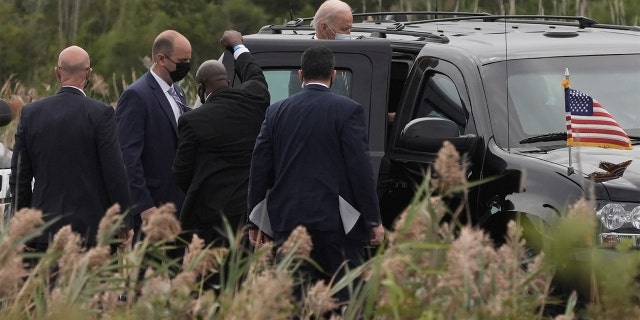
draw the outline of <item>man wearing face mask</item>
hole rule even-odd
[[[353,22],[352,9],[347,3],[339,0],[326,0],[317,10],[312,23],[315,30],[315,34],[312,39],[329,40],[347,40],[351,38],[350,34]],[[336,70],[337,74],[335,81],[330,84],[330,90],[334,93],[348,97],[351,96],[349,87],[351,79],[347,71],[341,70]],[[289,96],[301,91],[301,87],[297,72],[292,72],[290,76],[289,91]]]
[[[45,251],[49,241],[62,226],[71,225],[72,230],[82,236],[87,246],[95,245],[98,226],[107,209],[117,202],[123,211],[129,209],[130,199],[128,183],[122,155],[119,147],[113,108],[105,103],[88,98],[84,91],[92,72],[88,52],[77,46],[71,46],[61,51],[55,73],[60,82],[60,90],[54,95],[26,105],[22,109],[16,134],[11,166],[10,187],[16,209],[31,208],[42,210],[46,215],[46,219],[58,219],[39,236],[31,241],[27,246],[39,251]],[[130,224],[129,219],[125,219],[125,224]]]
[[[315,30],[315,34],[314,38],[318,39],[337,40],[344,40],[350,38],[351,28],[353,23],[353,19],[351,7],[345,2],[338,0],[327,0],[319,7],[314,17],[313,24]]]
[[[189,110],[184,92],[176,83],[184,78],[190,70],[191,46],[187,38],[173,30],[165,30],[157,36],[152,47],[152,58],[153,64],[148,72],[144,74],[123,92],[116,107],[116,115],[119,137],[132,195],[133,206],[131,211],[134,221],[134,228],[137,234],[140,228],[157,209],[162,204],[173,203],[179,212],[184,199],[184,193],[176,183],[171,170],[177,147],[178,135],[177,122],[179,117]]]
[[[173,167],[174,174],[177,182],[186,193],[186,197],[180,216],[180,220],[185,231],[189,233],[196,233],[208,243],[213,243],[217,246],[228,245],[223,216],[227,219],[233,231],[237,231],[246,220],[247,187],[252,151],[270,99],[267,83],[261,69],[255,62],[252,55],[247,48],[242,45],[242,35],[233,29],[224,32],[220,42],[234,55],[236,72],[242,83],[237,89],[230,87],[225,66],[216,60],[208,60],[201,64],[195,75],[202,106],[180,117],[178,124],[179,134],[177,155]]]

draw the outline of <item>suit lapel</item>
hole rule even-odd
[[[150,71],[147,74],[147,80],[152,88],[153,94],[155,98],[159,103],[161,108],[167,119],[171,123],[177,138],[178,130],[176,121],[175,116],[172,109],[170,104],[165,94],[153,76]]]

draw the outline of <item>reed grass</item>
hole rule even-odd
[[[398,218],[388,234],[387,240],[364,265],[349,271],[344,277],[328,283],[321,282],[307,284],[301,301],[294,300],[293,289],[300,282],[296,272],[302,262],[308,262],[313,245],[305,228],[299,227],[276,253],[270,243],[247,254],[241,243],[243,234],[230,231],[229,247],[207,247],[197,235],[192,237],[181,260],[170,259],[167,254],[180,240],[181,229],[172,205],[163,206],[142,230],[147,236],[133,247],[112,252],[109,247],[118,241],[120,226],[126,214],[116,206],[108,209],[100,224],[95,248],[82,248],[82,238],[67,225],[58,231],[46,252],[37,254],[25,250],[24,244],[41,233],[50,224],[43,221],[41,212],[30,209],[19,210],[0,230],[0,319],[292,319],[490,319],[587,319],[640,318],[639,295],[637,277],[640,254],[624,242],[607,250],[600,249],[596,237],[596,223],[593,203],[583,200],[577,203],[553,226],[543,231],[545,246],[540,254],[531,257],[519,223],[509,222],[504,244],[496,246],[482,229],[461,223],[456,219],[445,221],[446,216],[461,217],[468,209],[465,203],[455,208],[448,208],[446,198],[456,196],[465,199],[466,190],[479,182],[466,182],[463,162],[451,144],[445,144],[434,167],[434,180],[428,172],[412,202]],[[352,299],[345,306],[338,306],[332,295],[344,288],[350,290]],[[577,292],[557,293],[565,279]],[[326,315],[340,307],[343,313]],[[212,278],[220,280],[211,286]]]

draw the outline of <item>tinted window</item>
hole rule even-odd
[[[638,112],[638,101],[640,101],[640,55],[617,55],[615,56],[592,56],[545,58],[509,61],[508,72],[503,62],[484,66],[486,94],[494,132],[499,145],[507,146],[509,140],[512,146],[520,145],[519,141],[532,136],[549,133],[561,133],[566,131],[564,96],[564,89],[561,84],[565,69],[569,67],[571,87],[588,95],[599,102],[616,120],[629,135],[640,135],[640,112]],[[565,141],[547,142],[547,144],[564,145]]]
[[[298,76],[298,69],[265,69],[263,72],[267,81],[271,97],[271,103],[279,101],[288,97],[293,94],[298,93],[301,89],[301,83]],[[351,97],[352,72],[346,70],[337,70],[337,72],[335,80],[331,87],[331,91],[344,96]]]
[[[463,104],[457,89],[453,81],[447,76],[443,74],[435,72],[425,73],[421,84],[420,95],[417,99],[413,114],[413,119],[425,117],[435,117],[449,119],[459,125],[462,134],[466,121],[463,109]]]

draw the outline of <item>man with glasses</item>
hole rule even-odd
[[[17,130],[11,166],[10,186],[16,209],[31,208],[42,210],[48,219],[58,219],[40,236],[27,245],[38,251],[44,251],[53,235],[63,226],[70,224],[73,230],[83,237],[87,246],[95,245],[98,226],[107,209],[117,202],[124,212],[129,207],[130,197],[126,173],[118,141],[113,107],[107,104],[88,98],[84,91],[92,73],[89,56],[85,50],[77,46],[71,46],[61,51],[55,72],[61,87],[57,94],[23,106]]]
[[[152,48],[152,58],[153,64],[149,71],[143,75],[123,92],[116,107],[116,117],[121,148],[127,170],[132,196],[132,211],[134,230],[138,233],[142,224],[156,211],[158,206],[167,203],[173,203],[179,212],[185,195],[176,183],[171,169],[177,148],[178,133],[177,121],[181,114],[189,110],[184,92],[176,83],[184,78],[190,70],[191,46],[187,38],[173,30],[166,30],[157,35]]]

